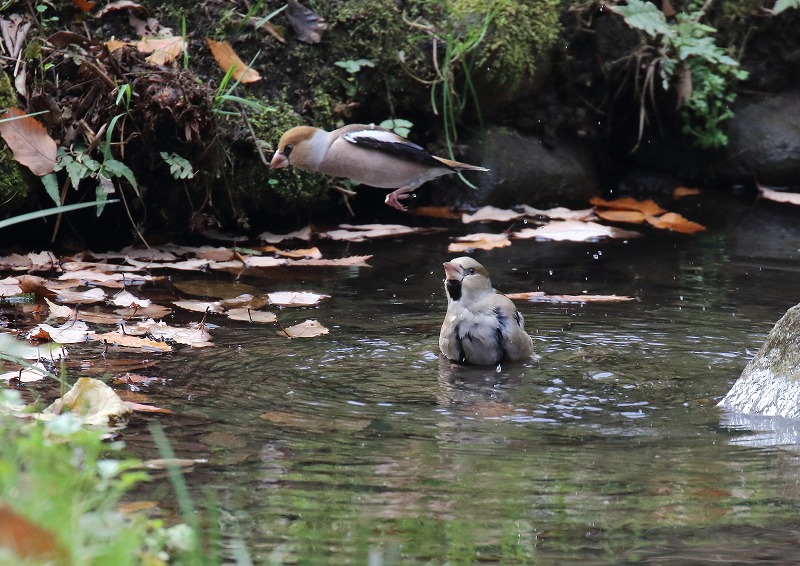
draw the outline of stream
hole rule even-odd
[[[549,294],[613,294],[634,297],[634,301],[613,303],[516,302],[525,317],[539,359],[498,368],[457,367],[439,358],[437,340],[446,305],[441,263],[460,254],[447,253],[448,234],[416,236],[354,244],[326,244],[326,256],[374,254],[369,268],[319,268],[279,272],[240,281],[260,292],[305,289],[333,295],[316,308],[279,311],[285,325],[314,317],[330,329],[329,335],[287,341],[274,326],[227,322],[212,332],[217,347],[163,353],[148,374],[167,380],[149,388],[148,402],[171,409],[176,416],[138,416],[124,434],[131,452],[146,459],[157,455],[145,423],[160,422],[179,457],[208,459],[185,475],[196,505],[204,507],[210,493],[226,533],[240,536],[255,564],[452,564],[782,564],[796,564],[800,553],[800,459],[793,447],[780,446],[778,432],[753,432],[715,407],[784,312],[800,300],[800,228],[793,207],[715,197],[708,231],[691,237],[650,231],[644,238],[589,243],[518,241],[508,248],[470,253],[488,268],[494,285],[503,292],[543,291]],[[149,497],[170,500],[171,488],[163,478],[144,489]],[[227,538],[231,557],[240,542]]]

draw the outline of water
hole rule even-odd
[[[636,297],[634,302],[581,305],[519,302],[540,359],[502,368],[460,368],[438,359],[437,338],[445,307],[441,263],[454,255],[446,252],[447,234],[324,248],[327,256],[374,253],[371,269],[319,269],[244,278],[243,282],[264,291],[309,289],[334,296],[317,308],[279,312],[283,325],[314,317],[332,330],[327,336],[288,341],[272,325],[225,324],[213,332],[217,347],[165,354],[145,373],[167,379],[165,386],[151,386],[148,402],[173,409],[178,416],[139,417],[125,434],[132,451],[148,458],[155,453],[142,422],[154,419],[164,426],[179,456],[209,459],[186,476],[200,506],[208,489],[215,495],[226,530],[241,533],[255,563],[320,564],[752,564],[793,564],[800,560],[800,462],[794,450],[775,446],[769,432],[755,433],[734,425],[715,407],[780,316],[800,299],[800,232],[789,208],[729,203],[708,219],[712,229],[695,237],[656,235],[628,242],[560,243],[517,241],[509,248],[471,254],[488,268],[497,287],[506,292],[541,290],[555,294],[616,294]],[[167,483],[153,485],[155,496],[168,498]]]

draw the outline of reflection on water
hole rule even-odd
[[[317,317],[332,333],[310,340],[285,340],[272,327],[230,323],[214,331],[218,347],[165,356],[155,371],[171,383],[152,394],[152,402],[177,411],[167,430],[180,456],[209,458],[210,464],[187,476],[201,502],[204,487],[215,491],[229,529],[243,533],[256,563],[327,564],[601,564],[796,563],[800,468],[796,453],[753,440],[762,438],[715,407],[773,324],[799,298],[800,272],[795,266],[800,237],[781,227],[784,250],[772,243],[766,258],[730,225],[695,237],[655,236],[634,241],[573,244],[521,241],[509,248],[474,254],[489,270],[500,290],[631,295],[634,303],[580,305],[519,303],[535,341],[538,360],[495,368],[464,368],[438,358],[437,335],[445,309],[440,262],[449,259],[444,235],[353,245],[342,253],[374,253],[372,269],[327,270],[301,286],[334,296],[317,309],[280,311],[284,325]],[[152,456],[150,442],[134,428],[128,434],[131,449]],[[267,291],[297,288],[298,282],[245,281]]]

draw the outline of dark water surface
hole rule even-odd
[[[284,325],[315,317],[332,331],[314,339],[285,340],[272,325],[227,323],[213,332],[217,347],[164,355],[151,374],[171,380],[147,400],[178,412],[177,417],[159,417],[179,456],[209,459],[186,476],[200,505],[209,487],[218,501],[227,530],[241,533],[256,564],[745,564],[792,564],[800,562],[800,461],[794,450],[773,446],[769,434],[755,434],[728,424],[717,404],[783,312],[800,301],[800,228],[794,208],[731,205],[712,220],[709,232],[693,237],[654,235],[628,242],[572,243],[517,241],[509,248],[471,254],[489,268],[495,286],[506,292],[541,290],[553,294],[613,294],[634,296],[635,302],[611,304],[555,304],[518,301],[541,359],[500,369],[452,367],[438,358],[437,338],[445,307],[441,263],[449,258],[446,234],[324,248],[327,256],[374,253],[370,269],[316,269],[298,273],[292,280],[246,278],[243,282],[264,291],[309,289],[334,296],[317,308],[279,311]],[[144,430],[133,427],[127,436],[132,451],[151,458],[154,450]]]

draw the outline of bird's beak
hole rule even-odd
[[[451,280],[460,281],[463,279],[463,273],[462,269],[458,264],[451,262],[444,262],[443,267],[445,271],[446,277],[447,280]]]
[[[287,157],[279,151],[276,151],[272,159],[271,160],[269,168],[270,170],[275,169],[286,167],[289,165],[289,161]]]

